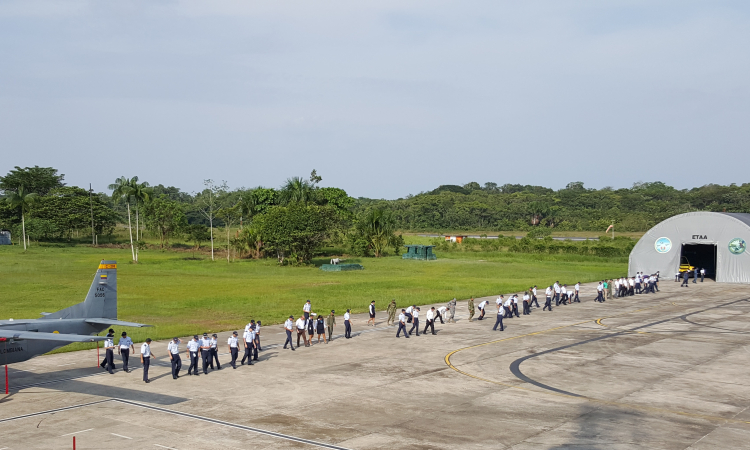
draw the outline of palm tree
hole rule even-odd
[[[136,212],[136,241],[139,241],[142,237],[142,233],[140,233],[139,218],[139,205],[144,203],[150,200],[153,191],[149,186],[149,182],[138,183],[138,178],[137,176],[130,179],[131,190],[132,196],[135,202]],[[138,250],[136,247],[135,252],[135,261],[138,262]]]
[[[29,210],[31,205],[35,200],[38,194],[34,193],[27,193],[23,186],[19,186],[17,192],[11,193],[7,200],[11,207],[12,208],[19,208],[21,212],[22,222],[22,235],[24,242],[24,252],[27,248],[27,244],[25,232],[25,215]]]
[[[128,225],[130,237],[132,260],[137,262],[133,242],[131,219],[130,206],[131,199],[133,196],[133,191],[132,184],[137,182],[137,177],[133,177],[133,180],[130,180],[123,176],[116,179],[114,183],[107,187],[113,191],[112,195],[115,201],[122,200],[126,202],[128,214]]]
[[[312,200],[314,187],[307,181],[300,177],[294,177],[287,179],[286,183],[281,188],[279,197],[281,204],[298,203],[307,203]]]
[[[364,234],[367,238],[373,249],[376,257],[382,256],[382,252],[388,245],[392,243],[395,238],[395,233],[396,225],[392,212],[379,209],[373,209],[368,212],[361,223]]]

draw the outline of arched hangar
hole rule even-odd
[[[750,238],[750,214],[740,213],[692,212],[674,216],[660,223],[648,231],[638,242],[630,253],[628,275],[633,276],[638,272],[649,274],[659,271],[662,277],[667,278],[673,277],[676,272],[690,270],[694,267],[706,269],[706,276],[719,282],[740,283],[750,283],[750,253],[746,251],[747,242]]]

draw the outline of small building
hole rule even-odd
[[[8,230],[0,230],[0,245],[12,245],[11,238],[11,232]]]
[[[692,212],[674,216],[658,224],[647,232],[634,247],[630,254],[628,274],[633,277],[638,271],[649,275],[658,271],[664,279],[671,279],[676,273],[696,270],[705,269],[706,277],[712,278],[717,282],[740,283],[750,283],[750,252],[746,252],[747,240],[750,240],[750,213]]]
[[[402,255],[402,259],[430,260],[435,260],[438,258],[433,254],[432,249],[435,247],[431,245],[404,245],[407,249],[407,253]]]
[[[458,235],[456,236],[445,236],[445,240],[447,241],[459,243],[463,243],[461,242],[469,236],[462,235]]]

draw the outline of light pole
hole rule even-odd
[[[95,235],[94,223],[93,212],[93,205],[92,196],[93,190],[90,182],[90,187],[89,191],[90,201],[91,222],[92,236],[92,246],[96,246]]]

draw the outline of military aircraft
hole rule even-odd
[[[146,327],[150,325],[121,321],[117,320],[117,262],[101,260],[87,296],[83,302],[53,313],[41,313],[43,317],[38,319],[20,320],[0,320],[0,364],[10,364],[24,361],[38,355],[43,354],[73,342],[90,342],[103,341],[106,337],[90,335],[97,334],[111,326]]]

